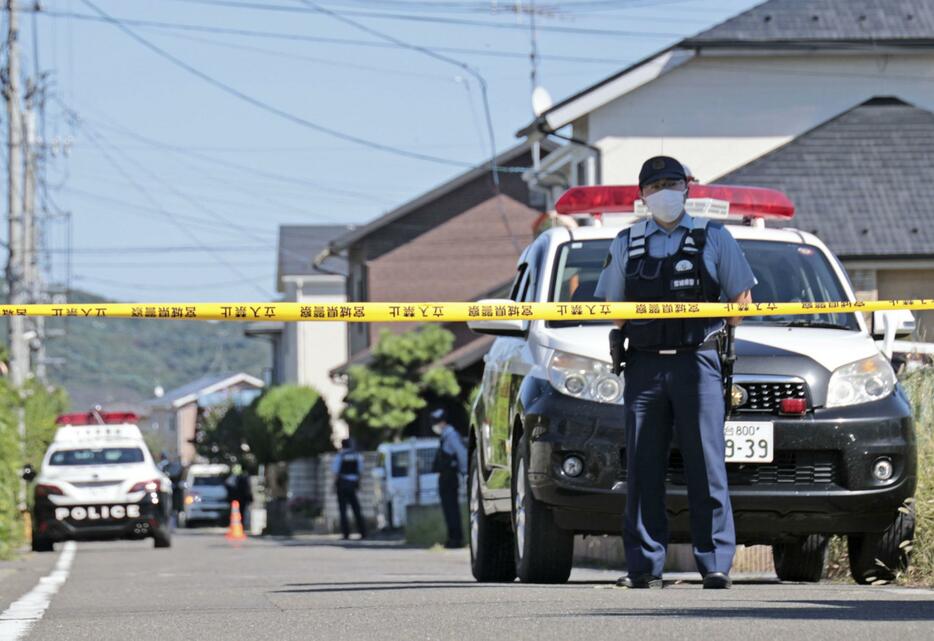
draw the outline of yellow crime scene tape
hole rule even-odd
[[[0,316],[123,318],[220,321],[351,322],[459,322],[483,320],[612,320],[759,316],[867,312],[887,310],[934,310],[934,299],[907,299],[903,300],[775,303],[645,303],[617,302],[517,303],[504,301],[454,302],[377,302],[314,304],[282,302],[188,303],[136,303],[0,305]]]

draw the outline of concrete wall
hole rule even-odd
[[[323,506],[323,518],[325,530],[332,533],[339,533],[339,514],[336,494],[334,488],[335,477],[331,470],[331,462],[335,454],[328,454],[312,459],[300,459],[290,462],[288,466],[289,484],[288,498],[305,497],[314,500]],[[371,530],[375,529],[377,522],[377,484],[369,472],[376,466],[378,455],[374,452],[365,452],[364,457],[364,469],[358,494],[362,512]],[[352,514],[348,513],[351,523],[351,528],[354,529]]]
[[[934,53],[869,54],[860,52],[829,55],[820,54],[704,55],[592,112],[586,120],[588,140],[603,150],[603,183],[634,183],[643,160],[657,154],[673,155],[686,164],[703,183],[717,178],[782,145],[805,132],[874,96],[895,96],[924,109],[934,110]]]

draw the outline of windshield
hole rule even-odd
[[[59,450],[53,453],[50,458],[50,465],[97,465],[118,464],[139,463],[144,461],[143,453],[140,448],[132,447],[121,448],[83,449]]]
[[[846,293],[825,255],[817,248],[797,243],[755,240],[739,240],[740,244],[758,281],[752,292],[753,302],[823,302],[847,300]],[[583,302],[596,300],[594,291],[608,253],[611,239],[566,242],[559,250],[552,287],[551,302]],[[854,330],[860,329],[854,315],[828,312],[816,315],[758,316],[745,318],[745,323],[766,324],[833,326]],[[552,327],[577,326],[591,324],[606,324],[606,321],[553,321],[548,324]]]

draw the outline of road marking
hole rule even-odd
[[[50,604],[52,598],[66,581],[76,552],[76,545],[74,541],[69,541],[64,544],[63,550],[52,572],[46,576],[41,578],[38,584],[29,592],[12,604],[0,616],[0,641],[16,641],[23,638],[29,630],[43,615]]]

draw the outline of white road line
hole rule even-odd
[[[76,545],[74,541],[69,541],[64,544],[63,550],[52,572],[48,575],[41,578],[39,582],[33,589],[11,605],[0,616],[0,641],[17,641],[24,638],[29,629],[41,618],[48,607],[54,595],[66,581],[76,552]]]

